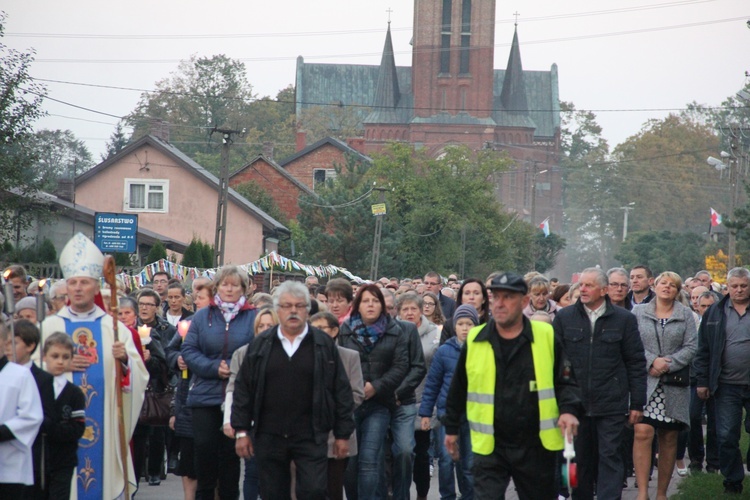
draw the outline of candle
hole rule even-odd
[[[178,322],[177,328],[179,335],[182,337],[183,341],[188,332],[191,322],[190,320],[183,320]]]
[[[151,342],[151,338],[150,334],[151,330],[151,327],[144,325],[137,327],[138,333],[141,339],[141,342],[143,346],[147,345]]]
[[[5,297],[5,308],[6,312],[10,317],[15,311],[15,306],[14,293],[12,283],[8,279],[11,273],[11,269],[7,269],[3,274],[3,282]]]
[[[46,294],[44,290],[44,287],[47,280],[43,279],[39,281],[38,288],[39,292],[36,297],[37,301],[36,305],[37,307],[37,321],[40,323],[45,319],[47,310],[46,299]]]

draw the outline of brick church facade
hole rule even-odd
[[[495,0],[415,0],[411,67],[396,67],[390,25],[387,32],[380,66],[340,64],[309,64],[300,56],[297,61],[296,84],[296,110],[298,122],[305,110],[320,104],[348,106],[361,115],[364,154],[378,153],[392,141],[408,142],[436,157],[450,144],[463,144],[473,149],[490,148],[505,151],[515,160],[514,166],[501,176],[496,187],[498,197],[508,210],[517,212],[526,220],[536,225],[547,217],[554,232],[562,226],[562,195],[559,163],[560,147],[560,110],[558,92],[557,66],[553,63],[549,71],[523,70],[517,29],[514,34],[506,70],[493,69],[495,42]],[[531,193],[536,187],[536,200]]]

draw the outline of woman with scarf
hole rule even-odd
[[[556,303],[550,299],[550,293],[549,282],[542,276],[537,276],[528,281],[529,297],[530,297],[529,304],[524,308],[523,313],[527,318],[531,318],[532,315],[537,312],[544,312],[548,314],[553,321],[558,308]]]
[[[191,387],[187,399],[187,406],[192,408],[195,463],[198,482],[196,500],[206,499],[213,500],[217,484],[220,499],[236,499],[239,495],[240,461],[234,450],[234,441],[222,433],[223,416],[222,409],[227,383],[230,376],[230,363],[234,351],[252,341],[254,334],[255,307],[245,299],[249,288],[247,275],[234,266],[225,266],[219,270],[214,279],[215,294],[207,308],[199,309],[193,317],[181,351],[182,357],[192,374]]]
[[[347,497],[362,500],[382,498],[383,492],[380,484],[380,473],[383,466],[385,439],[392,410],[396,408],[395,391],[409,370],[408,341],[399,324],[386,313],[385,298],[377,285],[370,284],[362,287],[354,300],[349,319],[342,325],[339,337],[339,345],[359,352],[364,382],[365,401],[354,412],[359,451],[358,455],[350,460],[347,469],[346,485]]]

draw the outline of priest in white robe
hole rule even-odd
[[[10,361],[5,355],[5,344],[10,342],[8,330],[0,319],[0,498],[10,500],[23,499],[24,487],[34,484],[32,446],[44,417],[39,393],[31,371]]]
[[[134,475],[132,456],[127,445],[127,462],[123,468],[119,432],[119,424],[116,393],[117,383],[122,387],[125,439],[129,443],[138,420],[149,376],[146,367],[133,342],[130,331],[118,321],[119,342],[115,342],[112,318],[96,305],[95,299],[99,292],[104,256],[91,241],[80,232],[67,243],[60,256],[60,265],[67,284],[70,305],[63,308],[54,316],[49,317],[42,323],[45,333],[66,332],[72,336],[77,349],[72,362],[73,373],[68,373],[68,379],[82,389],[86,397],[86,430],[79,441],[78,466],[73,478],[72,498],[113,500],[123,496],[125,489],[124,470],[127,470],[130,496],[137,490],[137,479]],[[117,381],[116,363],[122,366],[122,379]]]

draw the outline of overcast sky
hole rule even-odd
[[[397,65],[411,65],[413,2],[406,0],[302,0],[260,1],[132,0],[128,2],[103,2],[99,0],[7,0],[1,8],[7,12],[5,44],[18,49],[35,48],[37,59],[30,70],[34,78],[152,90],[156,81],[168,76],[183,58],[221,54],[244,61],[250,82],[259,96],[271,95],[294,82],[296,57],[301,55],[309,62],[379,64],[390,8]],[[560,99],[574,102],[577,108],[594,110],[612,148],[637,132],[648,118],[661,118],[693,101],[715,107],[746,84],[745,72],[750,70],[750,0],[567,0],[525,0],[517,3],[497,1],[494,67],[505,69],[513,33],[514,12],[519,12],[518,25],[523,67],[532,70],[548,70],[553,63],[558,64]],[[37,122],[37,128],[69,129],[86,142],[97,160],[118,119],[47,100],[44,108],[51,115]],[[134,108],[140,92],[47,82],[49,97],[111,115],[124,116]]]

